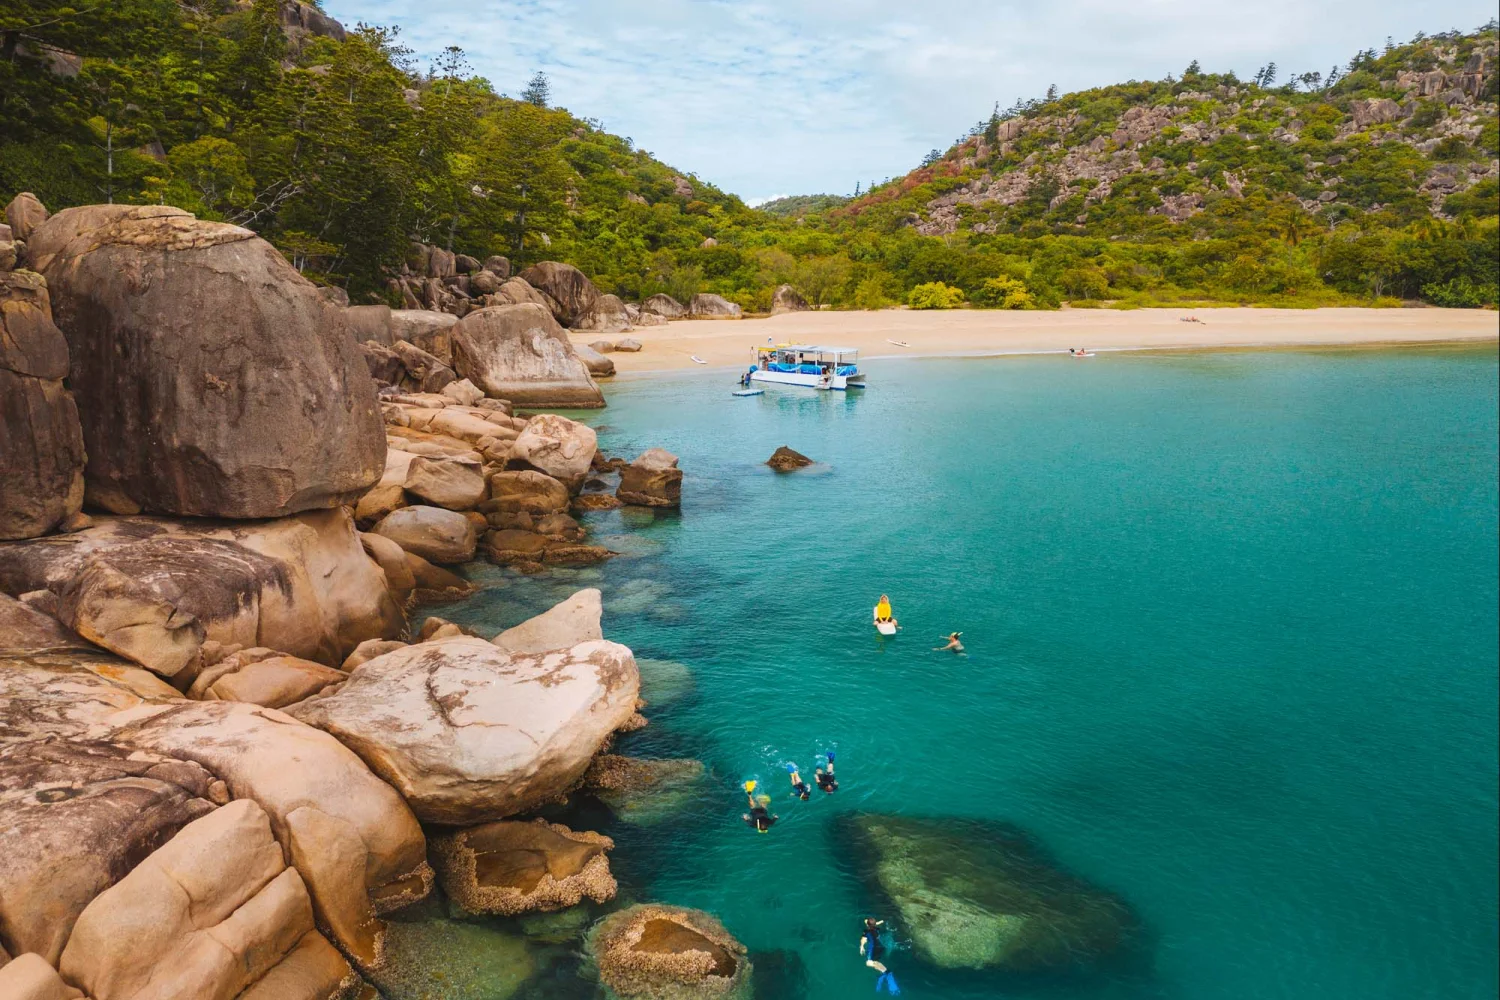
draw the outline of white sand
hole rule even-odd
[[[808,343],[859,348],[863,357],[961,355],[1064,352],[1079,345],[1097,351],[1341,345],[1383,345],[1500,340],[1500,314],[1486,310],[1341,308],[1310,310],[1225,308],[1215,309],[1074,310],[1023,312],[968,310],[940,311],[810,312],[739,321],[683,321],[657,327],[640,327],[626,334],[574,333],[577,343],[630,336],[644,343],[642,352],[610,354],[620,372],[648,372],[697,367],[690,357],[695,354],[712,366],[747,366],[753,347],[768,343]],[[1203,323],[1182,322],[1185,316],[1197,316]],[[909,343],[909,349],[893,345],[891,340]]]

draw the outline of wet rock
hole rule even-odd
[[[678,457],[661,448],[651,448],[620,470],[620,483],[615,495],[626,504],[653,507],[680,507],[683,472],[677,467]]]
[[[469,913],[514,916],[529,912],[544,912],[576,906],[586,898],[600,904],[613,898],[617,889],[605,852],[615,845],[608,837],[539,820],[532,822],[500,821],[466,829],[433,839],[432,852],[443,887],[450,898]]]
[[[1089,969],[1127,956],[1140,941],[1140,925],[1125,901],[1056,868],[1024,832],[1008,824],[954,819],[934,820],[859,813],[838,819],[839,841],[851,847],[870,889],[885,899],[911,936],[916,957],[929,964],[948,969],[997,969],[1021,973],[1064,973]]]
[[[642,314],[653,314],[668,320],[684,319],[688,314],[688,308],[670,296],[663,293],[659,293],[648,298],[642,302],[640,307]]]
[[[140,749],[197,762],[225,782],[233,799],[252,799],[268,813],[278,841],[307,884],[321,928],[364,968],[378,965],[383,927],[377,916],[425,897],[433,876],[425,861],[425,841],[417,821],[395,790],[374,776],[355,754],[327,734],[300,724],[277,710],[242,703],[189,701],[168,705],[145,705],[113,717],[110,739]]]
[[[453,358],[458,374],[483,389],[487,395],[507,399],[520,406],[597,408],[605,404],[602,396],[562,328],[547,310],[536,304],[489,307],[467,314],[453,332]]]
[[[89,904],[77,920],[58,967],[64,976],[97,997],[233,997],[260,979],[295,950],[305,936],[318,936],[307,890],[298,872],[286,865],[265,812],[253,802],[240,799],[192,822]]]
[[[510,469],[530,469],[542,472],[563,483],[572,492],[577,492],[588,475],[597,449],[597,437],[593,428],[554,414],[540,414],[531,419],[512,444],[509,463]]]
[[[393,540],[406,551],[434,563],[445,564],[463,563],[472,559],[478,543],[478,528],[461,513],[431,506],[420,505],[395,510],[374,527],[373,532]]]
[[[251,648],[236,653],[202,670],[188,692],[189,697],[197,700],[242,702],[273,708],[285,707],[346,679],[346,675],[340,670],[300,658],[282,655],[266,648]]]
[[[655,659],[637,659],[642,679],[642,694],[652,706],[661,707],[678,700],[690,693],[695,686],[691,669],[686,665],[675,661]]]
[[[573,327],[583,318],[590,315],[599,302],[600,294],[595,285],[576,267],[558,262],[544,261],[521,271],[520,278],[546,296],[557,321],[565,327]]]
[[[813,460],[785,446],[777,448],[766,464],[778,472],[786,472],[810,466],[814,464]]]
[[[740,319],[744,312],[741,307],[716,294],[700,293],[693,298],[688,308],[689,315],[695,319]]]
[[[594,493],[596,494],[583,494],[575,498],[572,502],[572,508],[576,511],[582,513],[586,512],[617,509],[625,505],[623,501],[611,494]]]
[[[500,633],[492,641],[497,647],[513,653],[541,653],[551,650],[570,648],[584,642],[603,639],[600,622],[602,611],[600,590],[591,588],[579,591],[547,611]]]
[[[65,338],[53,323],[48,288],[41,276],[30,271],[0,272],[0,540],[37,537],[51,531],[79,511],[83,499],[85,458],[81,428],[73,395],[63,383],[69,372],[69,355]]]
[[[301,720],[331,733],[360,754],[371,768],[396,787],[420,817],[429,822],[463,825],[505,818],[558,796],[576,781],[606,738],[633,713],[640,679],[628,648],[600,640],[544,654],[510,654],[481,639],[459,637],[408,647],[364,663],[336,693],[306,700],[290,710]]]
[[[96,527],[72,534],[9,544],[0,554],[0,590],[18,594],[45,588],[57,595],[59,620],[84,638],[167,677],[191,680],[201,665],[200,653],[205,640],[244,646],[269,645],[292,655],[335,664],[364,639],[395,636],[404,626],[404,614],[391,595],[381,569],[364,555],[348,513],[340,509],[242,525],[143,518],[103,518]]]
[[[752,976],[745,949],[716,919],[700,911],[657,904],[633,906],[604,917],[588,935],[588,950],[598,966],[601,982],[621,1000],[689,1000],[693,998],[749,998]]]
[[[602,754],[595,758],[581,780],[580,790],[593,795],[604,803],[620,821],[639,826],[652,826],[681,816],[704,797],[705,789],[703,779],[706,770],[700,761],[685,759],[640,759],[610,754]]]
[[[274,247],[244,228],[202,220],[165,206],[98,205],[67,209],[50,218],[34,234],[27,251],[50,287],[55,320],[67,339],[71,360],[69,383],[78,405],[87,456],[86,479],[90,502],[116,513],[150,512],[209,517],[268,518],[351,503],[380,477],[385,441],[368,368],[348,333],[343,311],[329,305]]]
[[[49,736],[0,747],[0,843],[0,923],[7,946],[19,952],[35,952],[55,965],[78,917],[92,900],[187,825],[229,800],[225,786],[200,765],[101,740],[65,739]]]

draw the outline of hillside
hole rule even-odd
[[[414,240],[478,258],[505,255],[518,267],[549,258],[575,264],[621,298],[718,292],[750,311],[769,311],[775,287],[791,283],[809,302],[841,308],[972,305],[1009,308],[1235,302],[1303,306],[1416,300],[1473,307],[1500,300],[1496,25],[1357,54],[1328,78],[1309,73],[1278,86],[1272,66],[1249,82],[1191,67],[1180,78],[1123,84],[1026,103],[977,124],[968,138],[911,173],[852,200],[824,194],[779,199],[757,209],[549,102],[544,79],[512,99],[470,72],[459,49],[419,67],[395,29],[345,27],[297,0],[128,0],[76,9],[54,0],[22,0],[0,15],[0,198],[32,189],[53,209],[102,200],[170,203],[265,234],[313,280],[345,287],[357,301],[400,299],[389,283]]]

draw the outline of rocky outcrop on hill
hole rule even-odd
[[[597,408],[604,405],[603,397],[584,364],[578,358],[566,334],[549,312],[533,304],[484,308],[462,319],[453,334],[454,363],[458,373],[492,396],[507,399],[520,406]]]
[[[420,817],[429,822],[462,825],[501,819],[537,806],[563,793],[578,779],[605,739],[634,713],[640,677],[628,648],[597,640],[542,654],[510,654],[483,640],[465,636],[424,643],[385,654],[359,666],[337,692],[312,698],[289,710],[301,720],[332,733],[360,754],[373,770],[395,786]]]
[[[531,266],[520,273],[519,277],[545,296],[556,319],[564,326],[572,328],[586,317],[592,317],[599,303],[600,293],[590,280],[576,267],[558,262],[548,261]]]
[[[529,912],[547,912],[577,905],[586,898],[600,904],[613,898],[617,888],[605,852],[615,846],[609,837],[539,820],[531,822],[497,821],[434,838],[431,849],[445,893],[468,913],[513,916]]]
[[[66,209],[38,227],[27,247],[30,264],[48,279],[55,320],[69,343],[71,376],[88,456],[86,475],[89,502],[118,513],[154,513],[262,519],[352,502],[380,476],[384,447],[372,383],[337,311],[271,245],[238,227],[203,221],[175,208],[111,205]]]
[[[286,653],[336,665],[364,639],[396,636],[404,626],[404,615],[390,595],[381,569],[364,555],[348,513],[341,509],[243,525],[140,518],[104,518],[97,527],[69,535],[12,543],[0,549],[0,590],[16,595],[44,589],[55,595],[59,619],[84,638],[168,678],[191,682],[201,667],[204,642],[271,647]]]
[[[589,933],[587,945],[605,986],[621,1000],[654,1000],[665,997],[682,1000],[697,998],[737,998],[747,995],[752,976],[745,948],[716,919],[700,911],[656,904],[633,906],[606,916]]]
[[[789,284],[783,284],[776,289],[773,295],[772,308],[772,315],[790,312],[805,311],[810,308],[805,299]]]
[[[85,453],[75,400],[63,381],[69,374],[68,348],[61,332],[53,323],[47,286],[41,275],[28,271],[0,271],[0,540],[30,538],[47,533],[78,513],[83,502]]]

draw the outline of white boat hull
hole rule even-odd
[[[750,375],[753,382],[800,386],[809,388],[834,390],[861,389],[865,387],[864,376],[860,374],[849,376],[838,375],[830,376],[757,370]]]

